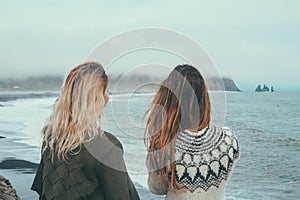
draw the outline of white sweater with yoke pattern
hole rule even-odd
[[[239,157],[239,147],[237,139],[232,131],[227,127],[218,128],[218,127],[211,125],[196,133],[186,130],[181,132],[177,135],[175,147],[175,166],[176,178],[182,187],[182,189],[172,193],[167,187],[163,185],[157,172],[153,172],[148,182],[150,190],[154,193],[163,195],[166,194],[165,200],[192,200],[196,199],[211,200],[225,200],[225,188],[234,168]]]

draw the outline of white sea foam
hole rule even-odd
[[[51,106],[54,102],[56,98],[42,98],[40,99],[20,99],[13,101],[3,103],[4,107],[2,107],[0,111],[4,114],[0,115],[1,126],[1,130],[5,130],[10,132],[9,137],[19,139],[15,142],[19,142],[27,144],[31,146],[40,146],[41,140],[41,130],[46,120],[49,116],[51,111]],[[10,134],[17,134],[15,136]]]

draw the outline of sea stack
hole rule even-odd
[[[270,91],[269,87],[264,84],[262,89],[261,85],[258,85],[255,90],[255,92],[269,92]],[[272,85],[271,88],[271,92],[274,92],[274,89]]]

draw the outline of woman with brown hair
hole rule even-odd
[[[41,161],[32,186],[32,190],[34,190],[40,195],[39,198],[43,200],[53,199],[64,200],[88,199],[107,200],[135,200],[139,199],[137,192],[127,172],[123,158],[123,151],[122,146],[118,139],[111,134],[102,130],[100,126],[100,120],[104,108],[109,99],[108,88],[108,79],[103,68],[99,62],[86,62],[72,69],[68,75],[62,88],[60,96],[55,103],[51,116],[43,128],[43,141]]]
[[[148,116],[147,124],[145,134],[145,141],[148,152],[147,161],[148,173],[148,184],[149,188],[153,193],[161,195],[166,195],[165,199],[190,199],[221,200],[225,199],[225,186],[239,157],[239,148],[237,140],[232,131],[226,127],[218,127],[210,124],[211,118],[211,109],[210,100],[207,87],[203,77],[197,69],[189,65],[178,65],[161,84],[147,112]]]

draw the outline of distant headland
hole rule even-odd
[[[255,90],[255,92],[270,92],[268,91],[273,92],[274,92],[274,89],[272,85],[270,89],[268,88],[270,87],[268,87],[264,84],[262,88],[261,85],[258,85]]]
[[[32,91],[36,90],[43,91],[59,91],[64,80],[64,76],[32,76],[21,79],[0,79],[0,91],[21,90],[28,90]],[[153,77],[146,74],[142,74],[140,75],[133,75],[125,77],[121,75],[113,75],[109,76],[110,88],[115,90],[112,92],[126,92],[134,90],[136,91],[136,88],[141,85],[145,85],[145,87],[141,87],[137,92],[149,92],[153,91],[157,88],[157,84],[148,84],[151,83],[160,83],[165,77]],[[208,85],[209,91],[241,91],[236,85],[232,79],[228,78],[219,78],[211,77],[206,79]],[[116,85],[119,87],[114,87]]]

